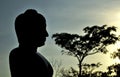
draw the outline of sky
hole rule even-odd
[[[61,48],[54,44],[55,43],[53,39],[51,39],[52,34],[64,32],[77,34],[81,35],[83,34],[82,29],[87,26],[99,25],[103,25],[106,24],[111,26],[114,25],[118,27],[119,29],[120,21],[120,1],[118,0],[11,0],[0,0],[0,77],[10,77],[9,64],[9,52],[13,49],[18,46],[18,44],[16,36],[14,29],[14,21],[16,17],[17,16],[25,11],[25,10],[30,9],[35,9],[40,13],[44,15],[47,21],[47,28],[49,35],[49,36],[47,39],[46,44],[45,46],[38,49],[38,52],[42,53],[48,60],[53,59],[62,60],[63,65],[64,67],[69,66],[77,67],[77,61],[74,57],[64,56],[66,55],[61,55],[60,51],[62,50]],[[103,67],[107,66],[106,67],[112,63],[119,60],[114,60],[109,58],[111,57],[108,55],[96,54],[98,55],[92,56],[91,56],[85,59],[85,62],[91,63],[100,61],[100,62],[104,63]],[[119,44],[115,47],[111,46],[109,49],[112,51],[115,48],[119,46]],[[102,70],[106,68],[100,68]],[[97,58],[94,57],[98,56],[97,57]]]

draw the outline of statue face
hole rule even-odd
[[[46,37],[48,37],[48,33],[45,26],[42,28],[40,28],[37,32],[37,30],[32,33],[34,34],[31,34],[31,39],[32,37],[31,41],[31,45],[32,44],[36,46],[39,47],[44,45],[46,40]]]
[[[48,37],[48,33],[46,29],[46,21],[44,17],[40,14],[32,10],[30,10],[20,15],[16,18],[15,24],[15,28],[18,38],[19,43],[23,45],[32,46],[39,47],[44,45],[46,40],[46,37]]]

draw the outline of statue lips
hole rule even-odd
[[[40,38],[38,42],[37,42],[39,46],[43,46],[45,44],[46,38],[47,37],[43,38]]]

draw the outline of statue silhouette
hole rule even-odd
[[[41,54],[37,52],[37,48],[43,46],[45,44],[46,38],[47,36],[48,38],[48,34],[46,28],[46,21],[43,15],[39,14],[36,10],[32,9],[29,9],[25,11],[26,12],[21,14],[16,18],[15,23],[15,28],[16,34],[18,38],[19,46],[11,51],[9,55],[9,59],[10,67],[11,77],[52,77],[53,73],[53,70],[50,64]]]

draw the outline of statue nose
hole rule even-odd
[[[47,31],[47,33],[47,38],[49,35]]]
[[[50,36],[49,35],[47,31],[46,32],[46,37]]]

